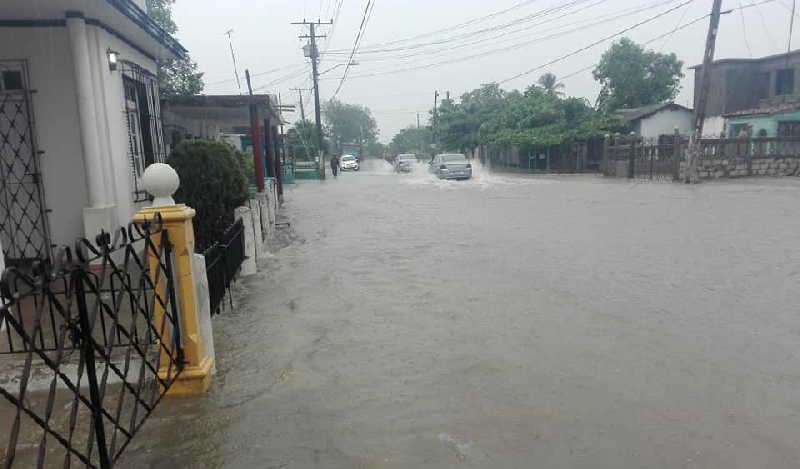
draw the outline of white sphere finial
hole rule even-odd
[[[153,163],[146,168],[142,177],[143,188],[154,197],[152,207],[173,206],[175,202],[172,196],[180,186],[180,179],[176,171],[170,165],[162,163]]]

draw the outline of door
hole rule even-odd
[[[26,63],[22,61],[0,61],[0,240],[6,261],[8,265],[24,264],[37,260],[46,260],[50,258],[50,245],[39,161],[39,152],[36,146],[31,100]]]

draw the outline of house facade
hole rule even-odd
[[[185,49],[145,14],[145,0],[5,0],[0,5],[0,134],[0,155],[2,170],[0,185],[0,242],[6,261],[48,258],[53,245],[72,245],[76,239],[127,224],[146,198],[139,182],[145,167],[165,157],[156,74],[158,60],[184,56]]]
[[[640,107],[619,109],[616,114],[629,126],[632,131],[646,140],[656,140],[663,135],[673,135],[676,130],[682,135],[687,135],[692,132],[694,124],[694,114],[692,110],[683,106],[669,102]]]
[[[712,63],[710,73],[710,84],[703,133],[704,137],[736,137],[752,123],[751,135],[772,137],[780,135],[779,127],[786,129],[794,125],[780,123],[796,120],[795,110],[800,108],[800,49],[792,52],[752,59],[723,59]],[[698,92],[701,88],[702,65],[694,66],[695,74],[695,107],[697,104]]]

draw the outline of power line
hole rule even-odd
[[[362,74],[354,76],[354,78],[368,77],[389,74],[393,74],[430,68],[461,62],[504,52],[511,52],[516,50],[522,46],[528,45],[572,33],[578,31],[582,31],[589,27],[615,20],[628,14],[626,14],[596,22],[588,26],[579,27],[546,36],[536,38],[519,43],[504,46],[500,48],[493,49],[463,57],[432,63],[387,71],[380,71],[368,74]],[[621,34],[679,8],[694,0],[688,0],[682,4],[665,12],[659,16],[653,17],[642,23],[639,23],[616,34]],[[656,5],[663,5],[672,3],[676,0],[667,0]]]
[[[602,15],[573,22],[571,25],[576,25],[600,18],[606,19],[583,26],[545,36],[540,36],[533,39],[528,39],[521,43],[505,45],[501,48],[485,52],[488,53],[510,51],[518,47],[553,38],[566,34],[602,24],[645,11],[657,6],[673,3],[678,0],[668,0],[640,6],[607,15]],[[503,33],[499,35],[460,44],[432,51],[414,53],[406,55],[374,59],[365,61],[376,61],[399,60],[417,57],[423,55],[437,55],[441,53],[472,46],[519,32],[524,32],[537,26],[554,22],[556,20],[575,14],[575,12],[569,12],[557,17],[533,24],[529,26],[515,31]],[[543,29],[539,32],[557,31],[569,25],[560,25],[550,28]],[[588,5],[585,9],[604,3],[609,0],[596,0],[594,4]]]
[[[450,37],[430,42],[426,42],[391,48],[385,48],[381,49],[377,48],[362,49],[361,54],[369,54],[410,50],[416,49],[433,45],[440,45],[466,38],[472,38],[477,35],[497,32],[522,23],[574,6],[590,0],[573,0],[565,4],[541,10],[529,15],[510,22],[478,30],[463,33]],[[345,54],[342,49],[337,51],[330,51],[329,54]]]
[[[665,33],[644,42],[645,45],[649,44],[664,38],[668,38],[673,35],[677,31],[682,30],[694,25],[708,18],[711,14],[708,14],[698,17]],[[595,62],[595,63],[560,77],[560,80],[565,80],[596,67],[599,63]],[[761,2],[749,4],[730,10],[722,12],[724,14],[734,10],[742,10],[766,3],[770,3],[776,0],[766,0]]]
[[[753,56],[752,50],[748,41],[746,24],[744,16],[744,11],[740,8],[739,10],[742,26],[742,33],[744,42],[748,51],[749,57],[752,58]],[[739,0],[740,7],[742,6],[741,0]]]
[[[585,46],[571,52],[563,55],[546,63],[517,74],[513,76],[497,82],[499,85],[515,79],[529,74],[570,57],[623,34],[666,15],[692,2],[694,0],[687,0],[679,5],[671,8],[613,34],[604,37]]]
[[[362,19],[354,44],[352,51],[346,65],[342,78],[331,99],[335,98],[345,82],[354,57],[357,51],[364,31],[365,31],[367,22],[371,16],[372,9],[374,8],[375,0],[367,0],[367,2]]]
[[[371,48],[407,42],[424,37],[428,37],[439,33],[446,32],[488,20],[508,12],[525,6],[539,0],[524,0],[505,9],[479,17],[474,18],[465,22],[441,29],[401,39],[380,43],[367,47]]]
[[[791,47],[793,31],[793,27],[794,23],[796,8],[796,0],[793,0],[792,5],[792,11],[789,28],[789,34],[787,46],[787,63],[788,61],[788,55],[791,51]]]

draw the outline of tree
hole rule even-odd
[[[194,223],[197,250],[201,251],[220,239],[226,228],[233,222],[234,210],[245,203],[248,197],[248,179],[246,175],[246,157],[243,153],[224,143],[199,140],[187,140],[178,144],[167,160],[180,176],[181,184],[175,195],[176,200],[192,207],[198,212]]]
[[[322,111],[328,127],[328,132],[333,141],[337,151],[341,150],[339,145],[346,143],[358,143],[367,145],[371,142],[375,142],[378,134],[378,129],[376,121],[367,107],[345,103],[333,99],[324,104]]]
[[[564,86],[562,82],[558,82],[556,75],[550,72],[547,72],[540,76],[537,82],[542,88],[548,96],[555,97],[562,97],[564,94]]]
[[[455,103],[451,100],[442,102],[437,114],[437,122],[438,142],[444,148],[462,151],[473,148],[480,143],[479,133],[482,123],[490,119],[506,106],[506,92],[495,83],[485,84],[478,88],[462,95],[459,104]]]
[[[203,73],[198,72],[198,65],[187,56],[183,58],[173,59],[166,59],[158,61],[158,76],[160,95],[164,97],[195,95],[200,93],[204,90]],[[171,9],[175,0],[147,0],[146,4],[148,15],[168,34],[175,34],[178,29],[176,24],[172,18]]]
[[[392,139],[389,145],[389,150],[393,155],[407,153],[413,153],[421,156],[429,151],[433,139],[432,130],[428,127],[422,127],[410,126],[399,131]]]
[[[287,135],[287,143],[290,153],[296,160],[305,161],[313,161],[318,153],[316,141],[316,126],[313,122],[306,120],[302,120],[295,123],[294,127],[288,130]],[[323,142],[323,150],[327,147],[326,142]]]
[[[597,100],[597,108],[609,113],[621,108],[628,108],[660,103],[674,99],[680,90],[680,80],[684,75],[682,71],[683,62],[677,59],[675,54],[664,54],[649,50],[627,38],[623,38],[611,46],[603,55],[600,61],[593,71],[593,77],[601,84],[601,90]]]

